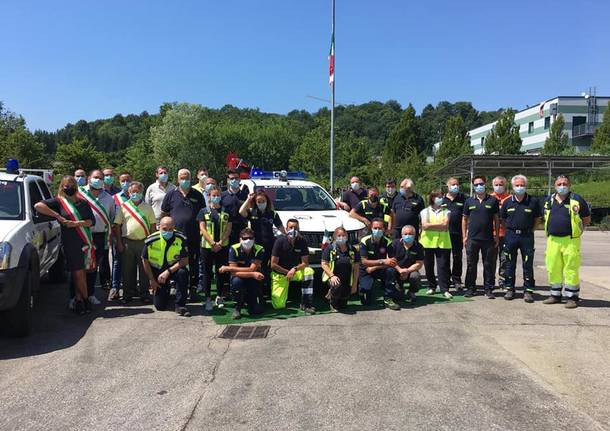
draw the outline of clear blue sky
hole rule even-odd
[[[306,95],[328,98],[328,56],[330,37],[330,0],[291,1],[287,0],[113,1],[44,1],[8,0],[0,6],[3,45],[0,57],[0,99],[12,110],[24,115],[31,129],[53,130],[80,119],[92,120],[124,113],[157,112],[162,102],[183,101],[215,107],[231,104],[241,107],[259,107],[262,111],[284,113],[294,109],[316,110],[325,104]],[[506,106],[520,108],[557,95],[575,95],[595,84],[599,94],[610,95],[610,25],[610,3],[605,1],[475,1],[337,0],[336,66],[337,102],[347,103],[395,99],[405,106],[411,101],[419,112],[428,102],[469,100],[481,111]]]

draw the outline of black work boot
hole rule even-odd
[[[524,301],[527,303],[533,303],[534,301],[534,300],[533,296],[531,292],[526,291],[524,294]]]
[[[504,296],[504,299],[507,300],[513,300],[515,296],[515,292],[514,289],[512,289],[508,288]]]

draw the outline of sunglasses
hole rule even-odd
[[[254,240],[254,237],[243,237],[240,239],[245,240]]]

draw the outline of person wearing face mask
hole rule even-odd
[[[502,253],[505,235],[505,228],[501,222],[499,230],[499,241],[498,245],[495,249],[496,257],[495,259],[498,265],[498,285],[501,289],[505,289],[505,283],[506,261],[504,253]],[[490,195],[498,200],[500,211],[504,203],[511,196],[507,189],[507,179],[502,176],[496,176],[492,181],[493,191]]]
[[[451,214],[449,222],[449,233],[451,241],[451,256],[452,260],[451,275],[451,283],[456,288],[457,292],[461,294],[463,290],[462,278],[463,266],[463,249],[462,226],[462,220],[466,196],[460,192],[459,179],[452,177],[447,180],[447,192],[443,199],[443,206],[447,208]]]
[[[85,170],[81,169],[77,169],[74,173],[74,177],[76,181],[79,188],[79,189],[87,185],[87,174]]]
[[[266,193],[261,189],[255,193],[250,194],[248,198],[242,205],[239,211],[240,216],[247,220],[254,231],[256,242],[262,246],[264,250],[262,261],[261,271],[265,276],[265,293],[270,295],[270,266],[271,252],[276,239],[274,231],[274,227],[284,235],[286,232],[278,213],[274,211],[273,204]]]
[[[401,183],[399,193],[394,200],[391,210],[391,215],[393,227],[393,235],[394,239],[401,239],[402,226],[409,225],[414,226],[416,230],[416,237],[419,237],[420,220],[419,213],[424,209],[425,205],[422,197],[414,192],[414,183],[410,178],[405,178]]]
[[[424,266],[429,288],[427,292],[428,295],[434,294],[437,286],[440,288],[440,292],[448,299],[453,298],[449,292],[450,272],[451,238],[448,229],[452,214],[443,204],[443,194],[439,191],[434,191],[429,194],[429,206],[420,213],[422,230],[421,232],[420,243],[424,248]],[[438,280],[435,274],[435,260],[438,274]]]
[[[338,311],[346,307],[350,294],[357,293],[359,271],[360,257],[359,251],[353,247],[348,242],[348,232],[342,227],[337,227],[333,234],[333,241],[330,246],[325,248],[322,253],[321,262],[321,266],[323,271],[322,282],[328,282],[329,290],[326,298],[330,301],[330,306],[332,313]]]
[[[108,296],[108,301],[113,301],[118,299],[122,283],[122,273],[120,253],[118,252],[116,243],[117,237],[113,235],[112,264],[112,282],[111,289]],[[130,173],[124,170],[119,177],[119,182],[122,186],[116,193],[112,194],[115,206],[115,214],[119,211],[123,203],[129,200],[129,185],[131,184],[132,178]],[[104,179],[105,189],[108,193],[109,188],[106,187],[107,179],[106,173],[109,170],[104,170]],[[112,175],[112,169],[108,172]]]
[[[216,282],[217,294],[215,303],[218,308],[224,308],[224,299],[229,282],[227,273],[220,272],[220,268],[227,264],[229,243],[232,227],[230,215],[221,204],[220,190],[213,187],[210,191],[210,203],[208,207],[202,208],[197,216],[201,236],[200,249],[200,266],[202,270],[198,286],[198,291],[203,292],[206,298],[204,303],[205,311],[209,313],[213,310],[213,306],[211,294],[212,270],[214,266],[216,270]]]
[[[380,202],[386,206],[391,209],[394,200],[397,195],[396,184],[396,180],[392,178],[393,179],[387,179],[385,183],[385,190],[382,194],[380,198]]]
[[[191,172],[187,169],[180,169],[178,172],[178,183],[176,188],[167,192],[161,205],[161,215],[172,217],[176,229],[183,233],[187,239],[187,246],[189,253],[189,262],[190,292],[191,300],[194,299],[195,293],[200,281],[199,270],[200,248],[201,236],[197,217],[200,212],[205,206],[203,195],[191,186]]]
[[[394,279],[394,286],[400,296],[407,294],[411,305],[415,305],[416,301],[416,293],[420,287],[420,275],[419,271],[422,267],[424,263],[424,249],[420,243],[416,241],[415,233],[416,231],[414,227],[410,225],[405,225],[401,231],[401,239],[393,240],[388,251],[388,257],[396,259],[396,266],[388,268],[390,278]]]
[[[230,283],[232,295],[235,301],[235,307],[232,313],[232,318],[236,320],[241,318],[241,310],[246,305],[251,316],[262,313],[264,309],[264,302],[260,302],[261,292],[261,286],[265,277],[261,270],[261,266],[264,253],[263,247],[255,243],[255,238],[254,231],[249,228],[244,228],[240,233],[240,242],[231,246],[229,250],[229,265],[220,267],[220,273],[229,273],[231,277]]]
[[[179,316],[190,317],[191,314],[186,306],[188,287],[188,254],[186,237],[176,230],[171,217],[163,217],[159,222],[159,231],[153,233],[146,238],[144,247],[141,256],[144,272],[146,273],[153,296],[153,303],[157,311],[167,311],[170,295],[170,282],[175,281],[176,293],[174,310]]]
[[[197,171],[196,177],[197,179],[197,184],[193,185],[193,188],[203,194],[205,190],[206,181],[208,178],[208,172],[206,168],[200,167]]]
[[[166,194],[177,187],[173,184],[169,183],[168,169],[163,166],[159,166],[156,171],[156,181],[148,186],[145,195],[145,202],[149,204],[153,208],[157,221],[157,225],[159,225],[162,211],[162,204]]]
[[[385,229],[385,224],[383,219],[374,219],[371,224],[371,234],[361,239],[359,251],[361,256],[361,263],[359,271],[359,294],[362,305],[372,305],[374,300],[373,287],[376,280],[384,286],[384,303],[386,307],[392,310],[399,310],[400,306],[396,301],[398,298],[398,293],[395,287],[395,274],[391,269],[396,266],[396,258],[388,256],[388,250],[392,240],[384,235]]]
[[[128,189],[129,199],[121,204],[117,209],[113,225],[114,235],[116,239],[117,250],[121,261],[121,272],[123,284],[123,295],[122,302],[126,304],[132,301],[134,296],[139,296],[143,303],[150,303],[149,282],[141,258],[145,239],[152,233],[156,232],[156,219],[152,207],[143,201],[143,184],[137,181],[132,181]]]
[[[98,169],[91,171],[87,186],[80,188],[78,193],[78,197],[86,201],[89,205],[95,217],[95,223],[90,229],[92,233],[92,238],[96,251],[96,269],[87,273],[86,277],[88,293],[88,299],[92,305],[99,305],[100,302],[95,295],[95,283],[99,272],[100,285],[105,286],[110,280],[109,261],[109,248],[112,243],[112,224],[115,214],[115,207],[113,199],[111,195],[104,191],[103,182],[103,173]],[[71,286],[72,292],[75,287]]]
[[[517,252],[520,251],[523,264],[523,278],[524,298],[525,302],[530,303],[534,302],[533,293],[535,285],[533,266],[534,254],[534,231],[541,218],[541,210],[539,201],[526,192],[527,178],[523,175],[515,175],[511,180],[513,194],[505,201],[500,210],[500,218],[506,232],[502,252],[505,256],[506,266],[505,281],[506,293],[504,297],[507,301],[515,298],[515,274],[517,262]]]
[[[374,219],[379,218],[384,219],[387,225],[387,231],[391,233],[392,227],[392,223],[390,213],[388,206],[380,202],[378,189],[374,186],[368,188],[368,199],[360,202],[357,207],[352,208],[350,212],[350,217],[354,218],[360,221],[370,229],[371,221]]]
[[[103,169],[104,190],[111,195],[114,195],[122,191],[121,189],[114,184],[114,172],[112,168],[108,167]]]
[[[473,184],[474,196],[467,198],[465,202],[462,223],[462,229],[467,258],[467,268],[465,280],[465,286],[467,290],[464,296],[471,297],[476,295],[476,283],[479,252],[482,256],[483,266],[484,291],[488,299],[495,299],[493,292],[495,281],[496,258],[495,249],[499,243],[499,204],[497,200],[486,192],[486,177],[478,175],[473,178]]]
[[[314,271],[309,265],[309,250],[307,242],[300,234],[298,219],[288,219],[286,227],[286,234],[276,239],[271,256],[271,298],[273,309],[285,309],[290,286],[301,289],[301,300],[300,309],[309,315],[316,313],[312,303],[313,299]]]
[[[230,169],[227,173],[227,189],[221,195],[221,204],[230,215],[234,228],[229,242],[232,244],[239,242],[239,232],[246,227],[246,220],[238,213],[242,205],[248,198],[250,191],[247,185],[241,185],[240,180],[240,175],[238,171],[234,169]]]
[[[83,200],[78,197],[78,186],[73,176],[64,176],[59,185],[58,196],[38,202],[34,207],[38,213],[54,218],[60,223],[63,253],[67,270],[71,273],[72,281],[75,287],[75,296],[74,311],[79,314],[90,312],[90,303],[88,299],[86,272],[94,270],[96,266],[95,257],[95,248],[91,235],[90,229],[95,223],[95,218],[89,205]]]
[[[547,237],[545,260],[548,273],[548,280],[551,287],[551,295],[542,302],[546,304],[552,304],[561,303],[563,287],[563,295],[566,299],[565,308],[577,308],[580,295],[579,281],[579,273],[581,258],[580,244],[582,234],[591,221],[590,209],[588,203],[580,196],[570,191],[571,181],[566,175],[559,175],[554,183],[556,192],[546,199],[544,203],[544,226]]]
[[[202,194],[204,198],[205,204],[207,207],[209,204],[209,192],[213,187],[217,187],[217,182],[214,178],[210,177],[207,177],[205,181],[205,185],[204,185]]]
[[[360,179],[355,176],[350,179],[350,188],[342,194],[339,204],[341,208],[347,211],[351,211],[352,209],[357,208],[362,200],[366,199],[367,193],[366,189],[363,188]]]

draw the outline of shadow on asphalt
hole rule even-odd
[[[595,299],[591,299],[581,298],[579,302],[579,306],[581,307],[590,308],[610,308],[610,301]]]
[[[12,338],[0,333],[0,360],[26,357],[44,354],[68,348],[76,344],[85,335],[91,324],[97,318],[108,318],[123,317],[141,314],[154,313],[149,307],[120,307],[105,309],[105,300],[102,305],[94,306],[91,314],[79,316],[67,309],[68,296],[66,284],[43,284],[37,303],[34,309],[33,326],[30,336],[23,338]],[[100,299],[107,294],[105,290],[97,289],[96,296]]]

